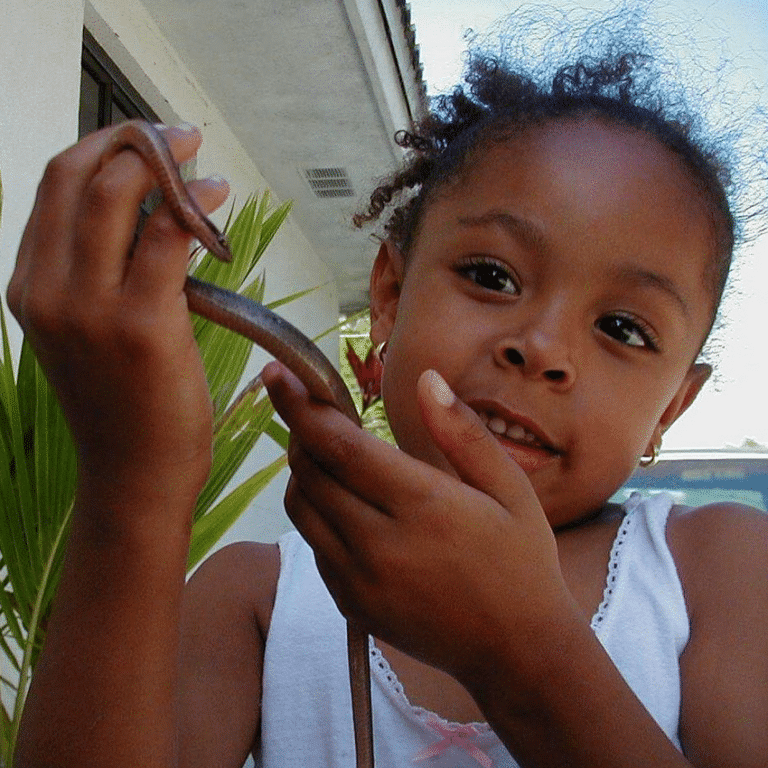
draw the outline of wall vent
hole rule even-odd
[[[345,169],[337,167],[329,168],[310,168],[303,171],[305,177],[317,197],[324,198],[354,197],[355,193]]]

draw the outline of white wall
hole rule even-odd
[[[229,180],[237,201],[267,187],[257,168],[228,128],[215,105],[215,94],[206,94],[161,34],[142,4],[134,0],[36,0],[0,0],[0,170],[3,186],[3,213],[0,228],[0,285],[5,293],[23,228],[33,204],[36,186],[50,157],[77,139],[82,26],[86,27],[151,106],[169,124],[187,120],[203,130],[204,142],[198,158],[198,175],[221,174]],[[335,324],[338,314],[338,297],[329,273],[294,223],[288,220],[262,261],[267,271],[267,301],[310,286],[323,286],[305,299],[280,309],[282,314],[312,337]],[[272,541],[289,526],[281,508],[286,472],[266,490],[227,538]],[[266,437],[263,445],[249,461],[240,477],[262,466],[279,452]],[[336,337],[330,336],[321,343],[331,360],[339,357]],[[256,349],[248,373],[254,376],[267,358]],[[22,334],[12,322],[12,343],[17,354]]]
[[[82,26],[82,2],[53,0],[31,3],[26,0],[0,0],[0,130],[0,170],[3,187],[3,211],[0,226],[0,284],[5,287],[11,274],[19,241],[34,200],[36,186],[48,160],[55,152],[73,142],[77,134],[79,88],[80,30]],[[12,332],[15,350],[20,344],[20,332],[15,325]]]

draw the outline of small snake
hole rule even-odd
[[[299,330],[258,302],[228,290],[209,284],[188,275],[184,288],[190,310],[253,341],[289,368],[299,379],[313,397],[332,405],[359,425],[360,421],[352,398],[341,376],[317,346]],[[201,244],[222,261],[231,262],[232,256],[226,238],[206,217],[188,193],[163,135],[151,124],[142,120],[130,120],[118,126],[101,158],[102,165],[120,151],[127,148],[137,151],[155,175],[164,198],[178,224],[196,237]],[[371,704],[369,646],[367,635],[352,624],[347,624],[347,639],[356,760],[356,768],[373,768],[373,736]]]

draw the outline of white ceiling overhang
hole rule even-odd
[[[377,179],[393,168],[403,155],[392,139],[396,130],[407,128],[423,111],[426,98],[406,0],[152,0],[143,1],[163,34],[204,89],[279,198],[294,200],[294,217],[320,258],[328,265],[337,281],[342,312],[366,306],[368,276],[375,249],[368,232],[355,231],[349,220]]]

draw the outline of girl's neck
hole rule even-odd
[[[553,531],[557,534],[561,532],[571,530],[597,522],[597,521],[613,519],[617,514],[621,514],[624,511],[621,505],[609,502],[607,502],[595,510],[591,511],[584,515],[567,522],[554,527]]]

